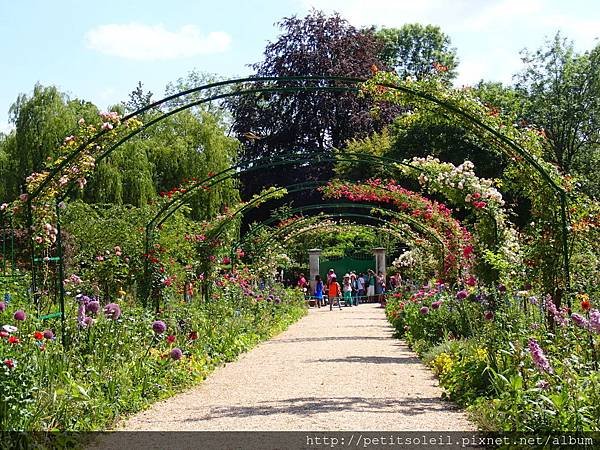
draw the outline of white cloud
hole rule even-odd
[[[229,47],[232,39],[227,33],[218,31],[202,35],[197,27],[193,25],[186,25],[175,31],[169,31],[162,24],[156,25],[148,25],[136,23],[128,24],[110,24],[97,26],[86,33],[85,40],[87,46],[102,53],[127,59],[147,61],[165,60],[190,57],[198,55],[225,52]]]
[[[14,126],[12,124],[6,123],[0,123],[0,133],[2,133],[7,134],[14,129]]]

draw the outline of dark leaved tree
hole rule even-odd
[[[367,136],[374,131],[379,130],[394,117],[394,110],[384,108],[381,114],[375,117],[370,113],[372,102],[368,99],[359,97],[353,92],[311,92],[291,93],[287,92],[240,96],[229,103],[233,118],[233,130],[243,145],[241,159],[247,161],[262,158],[268,161],[280,157],[317,154],[323,156],[333,155],[333,148],[342,148],[349,139]],[[276,41],[268,44],[264,52],[265,60],[252,66],[257,76],[338,76],[368,78],[374,68],[384,68],[378,56],[381,50],[381,42],[376,37],[372,29],[356,29],[338,15],[326,16],[321,12],[313,11],[304,18],[291,17],[285,18],[278,24],[283,32]],[[300,165],[282,170],[263,171],[242,177],[246,196],[260,190],[262,186],[288,184],[292,182],[326,178],[332,175],[333,163],[322,163],[315,166]],[[290,83],[281,82],[281,87]]]

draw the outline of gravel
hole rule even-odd
[[[167,400],[159,402],[149,409],[132,417],[116,429],[123,430],[191,431],[196,430],[314,430],[318,430],[471,431],[477,429],[456,405],[441,398],[442,392],[432,374],[408,348],[404,342],[392,337],[393,330],[386,321],[383,309],[373,304],[365,304],[358,307],[331,310],[327,308],[311,309],[307,316],[276,337],[258,346],[235,361],[217,369],[199,386]]]

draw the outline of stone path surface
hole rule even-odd
[[[187,392],[156,404],[151,408],[131,418],[117,429],[174,431],[191,430],[290,430],[365,430],[470,431],[476,429],[459,408],[441,398],[441,390],[432,374],[401,341],[392,337],[392,330],[385,318],[384,311],[378,305],[365,304],[358,307],[331,310],[327,308],[311,309],[307,316],[273,339],[261,344],[232,363],[218,369],[199,386]]]

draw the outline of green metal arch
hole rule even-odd
[[[310,77],[297,76],[299,77],[249,77],[212,83],[185,91],[166,97],[124,117],[123,121],[133,118],[151,109],[159,107],[169,101],[218,87],[273,82],[275,86],[239,90],[222,94],[214,95],[179,106],[135,130],[111,146],[95,160],[99,162],[119,146],[142,131],[168,117],[179,112],[212,101],[232,97],[257,93],[335,92],[358,92],[358,85],[368,80],[363,78],[314,76]],[[497,147],[504,153],[509,154],[513,152],[523,158],[559,196],[561,208],[563,261],[567,291],[569,287],[569,263],[567,197],[565,189],[558,185],[549,174],[535,159],[532,155],[504,134],[488,125],[469,112],[455,106],[449,102],[424,92],[404,86],[390,83],[380,83],[379,86],[399,91],[414,97],[428,101],[465,120],[483,133],[492,137],[491,142],[504,144]],[[39,196],[53,179],[90,145],[98,141],[107,131],[101,131],[81,145],[66,157],[46,178],[35,191],[29,194],[27,202],[30,218],[32,214],[32,200]],[[283,87],[277,84],[283,82],[314,83],[318,85],[304,85],[289,87]],[[334,85],[322,85],[329,82]]]
[[[327,213],[322,216],[325,219],[337,218],[341,219],[348,218],[359,218],[371,220],[375,222],[387,225],[396,228],[394,223],[384,218],[358,213]],[[263,252],[269,244],[284,235],[285,237],[285,232],[289,231],[292,235],[295,230],[289,230],[287,226],[286,226],[271,235],[266,239],[256,248],[259,253]],[[432,235],[433,241],[439,246],[440,252],[440,267],[443,268],[445,254],[443,242],[442,242]],[[363,224],[356,224],[356,226],[363,226]],[[309,218],[319,217],[321,216],[312,216]],[[390,230],[383,229],[388,233]],[[298,225],[295,223],[291,225]],[[304,230],[307,232],[311,230]],[[287,238],[283,237],[285,241]]]
[[[289,214],[304,213],[308,211],[315,211],[322,212],[329,208],[343,208],[369,210],[380,209],[392,214],[400,220],[412,226],[421,232],[430,236],[440,245],[445,248],[443,241],[432,229],[417,221],[409,215],[392,209],[375,207],[370,204],[365,204],[348,202],[344,203],[337,203],[321,205],[306,205],[301,207],[290,209]],[[238,248],[243,248],[243,244],[250,238],[261,230],[265,229],[270,225],[281,219],[272,217],[262,222],[245,235],[244,238],[237,242],[232,247],[232,253]],[[373,218],[373,216],[366,216]]]

